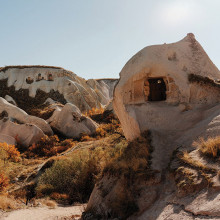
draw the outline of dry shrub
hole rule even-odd
[[[70,198],[69,195],[68,195],[65,193],[60,193],[54,192],[50,194],[50,198],[51,198],[56,201],[63,204],[64,203],[68,202]]]
[[[87,150],[81,151],[73,155],[73,157],[69,159],[61,160],[56,161],[51,168],[47,169],[44,174],[40,177],[36,190],[38,195],[53,195],[54,192],[62,194],[69,194],[69,203],[78,202],[86,202],[90,195],[95,184],[97,175],[100,173],[99,162],[100,158],[96,155],[91,154]]]
[[[99,127],[97,128],[95,133],[89,136],[88,134],[82,134],[80,141],[88,141],[99,140],[99,139],[107,137],[113,134],[117,133],[121,135],[123,135],[123,133],[119,123],[117,120],[111,120],[111,123],[106,123],[108,124],[102,123],[104,124],[99,125]]]
[[[194,142],[194,146],[196,146],[202,154],[203,154],[212,158],[216,158],[220,156],[220,136],[214,138],[210,138],[205,141],[204,139],[200,139],[198,142]]]
[[[20,157],[20,153],[15,146],[16,145],[10,145],[6,143],[0,143],[0,159],[3,159],[4,161],[9,160],[14,162],[18,162],[21,158]]]
[[[103,128],[103,125],[101,128],[101,126],[97,128],[96,131],[95,135],[101,137],[105,137],[107,133]]]
[[[81,142],[88,141],[93,141],[94,139],[95,138],[88,136],[90,135],[84,134],[83,133],[80,139]]]
[[[73,141],[68,139],[61,142],[60,142],[58,137],[55,135],[53,136],[46,136],[40,140],[37,144],[34,144],[27,150],[26,155],[29,157],[35,157],[37,156],[44,157],[44,156],[48,157],[56,155],[74,146],[75,144]]]
[[[150,157],[151,159],[150,155],[153,149],[152,149],[150,136],[150,132],[146,130],[146,132],[142,134],[142,136],[129,143],[127,147],[123,148],[123,151],[120,151],[120,154],[112,158],[107,165],[104,170],[104,173],[109,173],[112,175],[116,175],[120,176],[122,175],[130,179],[149,177]]]
[[[10,197],[6,195],[0,195],[0,210],[4,210],[4,211],[17,209],[18,207],[18,205],[13,197]]]
[[[196,170],[182,166],[178,168],[175,173],[175,179],[177,186],[179,190],[182,194],[189,193],[191,193],[195,191],[197,186],[202,182],[200,181],[199,180],[199,174]]]
[[[65,106],[60,103],[52,104],[45,103],[47,104],[43,104],[39,106],[37,107],[39,108],[34,108],[30,109],[29,114],[42,118],[45,120],[49,119],[53,114],[56,108],[54,107],[57,106],[61,107]]]
[[[206,167],[198,160],[193,159],[187,151],[183,151],[185,152],[182,152],[178,154],[178,158],[185,163],[191,165],[189,166],[196,167],[202,169],[203,169]]]
[[[43,200],[43,204],[49,207],[50,208],[54,209],[55,207],[56,209],[57,203],[56,202],[48,199],[44,201]]]
[[[3,171],[1,171],[0,176],[0,192],[4,190],[9,184],[9,180],[7,176],[5,175]]]
[[[98,108],[93,108],[90,110],[86,112],[85,111],[85,116],[86,116],[90,117],[94,115],[103,114],[104,110],[104,108],[102,107]]]

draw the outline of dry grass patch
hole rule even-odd
[[[8,211],[9,210],[14,210],[19,208],[19,205],[14,198],[6,195],[0,195],[0,210]]]
[[[144,133],[143,132],[142,136],[131,142],[125,147],[122,147],[117,156],[113,157],[112,158],[108,163],[104,170],[104,173],[109,173],[112,175],[116,175],[120,176],[122,175],[131,178],[131,179],[138,178],[148,177],[149,175],[150,161],[151,157],[150,155],[153,150],[151,145],[150,132],[148,131]]]
[[[56,208],[57,204],[55,201],[48,199],[44,200],[41,202],[48,207],[52,209]]]
[[[210,138],[205,141],[204,139],[200,139],[198,142],[194,142],[194,146],[196,146],[202,154],[212,158],[216,158],[220,156],[220,136],[214,138]]]
[[[58,202],[66,204],[68,202],[70,205],[74,202],[78,202],[82,203],[87,202],[93,189],[95,184],[102,174],[103,169],[105,168],[107,163],[113,159],[118,158],[126,147],[127,145],[127,141],[119,135],[112,135],[103,140],[97,141],[88,148],[74,150],[74,151],[64,157],[60,157],[48,170],[47,168],[45,172],[40,178],[36,189],[38,197],[50,196],[50,198],[54,199]]]
[[[55,156],[61,153],[74,146],[75,144],[75,142],[73,140],[69,139],[63,140],[65,141],[60,141],[57,135],[53,135],[55,136],[46,136],[40,140],[37,144],[34,144],[28,148],[29,149],[25,152],[25,156],[29,157],[27,158],[40,157],[48,157]]]
[[[179,159],[185,163],[193,167],[198,168],[204,170],[207,168],[201,161],[193,159],[188,152],[184,151],[185,152],[180,153],[178,156]]]

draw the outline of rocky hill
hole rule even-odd
[[[107,81],[111,82],[118,81],[113,79],[107,80],[94,80],[92,79],[87,81],[72,72],[59,67],[41,66],[7,66],[0,69],[0,96],[4,97],[7,95],[14,99],[18,106],[26,111],[30,108],[35,108],[45,102],[47,98],[49,98],[62,104],[69,102],[77,106],[82,111],[87,111],[93,108],[99,108],[106,105],[111,98],[114,85],[114,83],[106,83]]]
[[[9,143],[16,143],[16,139],[20,141],[22,145],[27,147],[37,142],[45,135],[52,135],[54,132],[70,138],[79,138],[81,134],[90,134],[96,132],[97,124],[87,117],[83,116],[81,112],[85,113],[93,109],[97,109],[104,108],[112,98],[113,94],[113,88],[118,79],[101,79],[97,80],[91,79],[86,81],[72,72],[59,67],[41,66],[7,66],[0,69],[0,111],[1,115],[0,136],[1,141]]]

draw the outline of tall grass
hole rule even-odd
[[[208,138],[207,140],[201,139],[197,142],[194,142],[194,146],[196,146],[202,154],[203,154],[210,157],[215,158],[219,157],[220,155],[220,136],[213,138]]]
[[[106,165],[112,158],[119,157],[122,151],[127,145],[125,140],[123,140],[117,144],[113,147],[106,146],[106,147],[101,146],[93,149],[81,149],[77,151],[70,156],[66,158],[60,159],[55,162],[52,167],[46,170],[44,174],[40,178],[36,190],[38,196],[42,196],[48,195],[52,198],[57,198],[62,200],[61,196],[62,197],[66,197],[69,203],[78,202],[82,203],[87,202],[96,182],[101,176],[103,170]]]

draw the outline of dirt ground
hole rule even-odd
[[[82,213],[85,209],[86,205],[76,205],[78,206],[61,207],[51,208],[43,207],[22,209],[10,212],[0,212],[0,219],[3,220],[40,220],[63,220],[76,219],[80,219]]]

